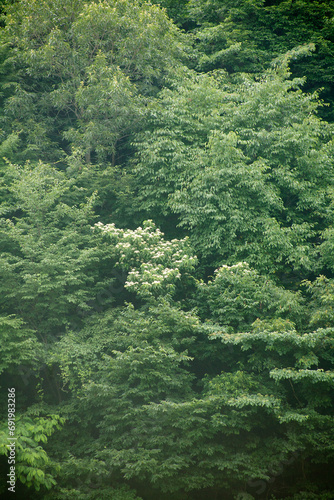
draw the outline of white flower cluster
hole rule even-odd
[[[242,274],[248,274],[252,272],[247,262],[239,262],[239,263],[229,266],[224,264],[219,267],[219,268],[215,270],[216,277],[218,277],[223,274],[225,274],[228,270],[231,274],[235,274],[239,272],[242,272]]]
[[[98,223],[93,226],[107,234],[113,245],[112,250],[115,255],[116,265],[129,272],[125,287],[141,296],[154,296],[172,291],[177,280],[181,278],[181,272],[191,270],[195,264],[197,259],[189,254],[187,246],[187,239],[167,241],[163,239],[163,233],[157,229],[152,221],[146,221],[143,228],[139,227],[135,230],[127,230],[116,228],[114,224],[106,224]]]

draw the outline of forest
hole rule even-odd
[[[0,9],[0,498],[30,500],[332,500],[334,494],[334,1],[326,0],[2,0]]]

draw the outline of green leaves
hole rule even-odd
[[[207,71],[223,68],[230,73],[261,73],[269,67],[272,60],[280,57],[289,51],[291,55],[291,65],[294,76],[306,76],[308,91],[322,89],[324,99],[332,102],[331,91],[333,42],[332,41],[333,26],[331,20],[334,12],[331,1],[303,0],[296,2],[280,0],[268,3],[263,1],[241,0],[237,5],[233,2],[220,2],[216,0],[203,1],[191,0],[188,4],[188,16],[195,24],[189,26],[196,36],[198,54],[196,59],[198,70]],[[313,47],[316,51],[296,54],[301,48]],[[332,116],[331,110],[321,110],[322,115]]]
[[[177,216],[178,225],[190,232],[190,240],[204,264],[216,267],[225,262],[232,264],[245,260],[263,273],[278,273],[280,278],[291,283],[311,269],[320,270],[318,255],[319,241],[326,226],[333,216],[331,208],[331,187],[333,183],[331,145],[331,127],[314,115],[318,105],[316,97],[300,92],[301,79],[290,80],[285,62],[275,70],[268,71],[260,80],[245,76],[231,83],[224,74],[213,77],[189,77],[173,91],[162,92],[158,109],[152,110],[147,132],[139,134],[135,144],[138,151],[138,160],[134,170],[137,177],[139,207],[151,213]]]
[[[306,286],[307,290],[311,295],[310,306],[311,314],[310,323],[311,327],[332,327],[334,320],[333,312],[334,300],[334,285],[333,280],[321,275],[314,282],[306,281],[302,284]]]
[[[33,417],[24,416],[16,418],[16,426],[15,435],[17,439],[15,442],[15,467],[17,479],[22,483],[38,491],[42,488],[51,489],[56,483],[54,475],[49,473],[49,465],[50,461],[46,452],[39,443],[46,443],[48,437],[61,428],[64,423],[64,419],[55,414],[42,417],[37,416]],[[0,455],[8,455],[8,450],[7,430],[4,425],[0,435]]]
[[[160,6],[139,1],[21,0],[8,6],[0,56],[1,116],[0,155],[9,158],[1,162],[0,295],[1,385],[15,388],[17,396],[17,459],[18,495],[26,498],[96,500],[185,500],[207,498],[287,497],[296,491],[327,490],[332,477],[322,479],[334,460],[333,408],[333,192],[333,126],[320,119],[322,104],[317,95],[303,92],[302,85],[315,86],[314,61],[318,61],[321,81],[330,82],[331,63],[324,69],[332,48],[331,8],[326,1],[211,1],[161,2],[191,34],[179,31]],[[4,419],[0,445],[2,473],[6,466],[7,424]],[[200,74],[182,65],[186,62],[193,68],[215,71]]]
[[[269,316],[272,322],[276,318],[287,318],[300,324],[301,319],[304,314],[303,301],[299,293],[293,293],[276,286],[272,280],[267,277],[260,275],[245,262],[241,262],[233,266],[224,265],[215,271],[214,280],[199,284],[197,297],[199,310],[202,318],[211,319],[222,325],[231,327],[237,332],[248,329],[255,320],[259,321]]]
[[[333,383],[334,379],[334,373],[330,371],[325,372],[321,369],[317,370],[300,370],[296,371],[287,369],[283,369],[281,370],[275,370],[271,372],[271,375],[274,380],[290,379],[298,382],[299,380],[307,379],[313,383],[322,382]]]
[[[144,103],[137,94],[137,89],[117,66],[108,66],[107,56],[99,52],[91,66],[87,68],[86,84],[82,81],[75,95],[75,99],[78,110],[78,117],[77,128],[64,132],[64,137],[70,141],[74,149],[80,149],[86,153],[86,158],[91,159],[90,152],[95,150],[99,162],[114,154],[116,144],[121,136],[129,134],[135,122],[141,119]]]
[[[94,197],[79,206],[72,205],[77,193],[73,181],[66,179],[65,175],[47,166],[41,164],[33,168],[29,165],[24,168],[13,167],[11,174],[14,178],[8,185],[14,199],[12,206],[4,207],[11,219],[1,220],[3,238],[1,259],[2,293],[1,307],[22,318],[30,328],[38,331],[44,338],[65,326],[78,307],[87,309],[87,301],[95,296],[89,290],[97,275],[92,265],[98,260],[89,224],[93,221],[92,206],[94,202]],[[14,217],[18,213],[22,217]]]
[[[9,316],[0,316],[0,340],[2,348],[2,357],[0,365],[0,373],[4,372],[15,373],[18,367],[22,365],[29,366],[32,368],[37,368],[43,356],[43,351],[33,331],[26,328],[23,321],[13,315]]]
[[[57,2],[46,0],[40,4],[21,2],[11,8],[2,38],[11,48],[4,64],[20,68],[16,75],[12,75],[14,85],[12,95],[5,100],[5,113],[2,121],[5,133],[2,148],[11,154],[11,159],[25,159],[61,162],[74,149],[80,148],[88,162],[115,161],[116,144],[134,132],[135,126],[144,117],[148,96],[156,93],[158,87],[174,74],[184,56],[187,43],[184,37],[157,6],[133,2],[115,1],[86,3],[82,1],[67,1],[60,6]],[[17,147],[10,138],[21,139],[19,154],[14,154]]]

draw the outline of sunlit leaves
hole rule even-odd
[[[15,444],[15,467],[17,479],[22,483],[38,491],[42,487],[48,489],[52,488],[56,483],[54,475],[50,473],[50,459],[43,447],[47,441],[49,436],[61,428],[64,423],[64,419],[55,414],[40,416],[37,409],[37,415],[24,416],[17,416],[15,427],[16,427],[15,434],[16,439]],[[3,426],[0,435],[0,455],[8,455],[8,430]]]

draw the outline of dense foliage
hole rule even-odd
[[[1,352],[0,493],[3,498],[14,496],[8,489],[8,437],[7,388],[16,388],[15,449],[15,497],[24,499],[78,500],[329,500],[334,498],[332,470],[334,463],[334,257],[333,64],[334,10],[331,0],[204,0],[145,2],[138,0],[17,0],[2,5],[0,65],[0,326]]]

